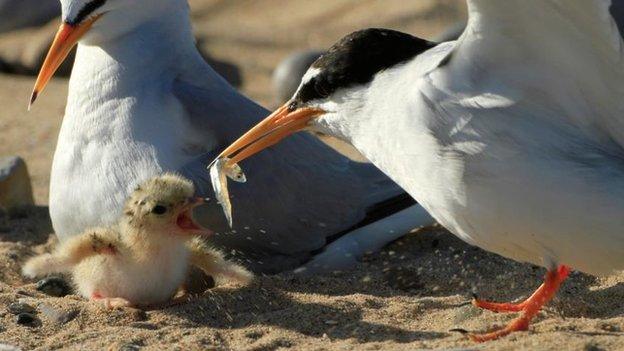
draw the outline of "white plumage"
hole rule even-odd
[[[417,199],[439,222],[466,241],[507,257],[549,267],[559,262],[591,274],[605,274],[624,268],[624,140],[622,48],[619,33],[608,12],[609,1],[499,1],[469,0],[470,18],[467,29],[458,41],[442,44],[407,63],[380,73],[365,89],[345,90],[318,106],[330,112],[314,120],[314,125],[324,131],[344,138]],[[394,98],[398,92],[403,96],[401,100]]]
[[[67,106],[53,162],[50,191],[50,212],[55,231],[62,241],[90,227],[111,224],[120,215],[124,200],[138,182],[167,171],[177,171],[191,179],[202,196],[213,197],[207,166],[219,150],[260,119],[267,111],[236,91],[205,63],[195,48],[186,0],[162,0],[106,1],[62,0],[63,25],[43,68],[33,95],[33,101],[43,88],[62,52],[61,48],[82,33],[70,82]],[[263,260],[265,265],[255,268],[273,271],[296,267],[310,259],[310,252],[323,248],[328,237],[351,228],[365,218],[368,208],[403,193],[400,188],[371,165],[352,162],[309,135],[300,135],[285,145],[269,151],[243,166],[250,176],[247,186],[231,186],[234,226],[231,232],[215,200],[197,212],[199,221],[216,232],[215,243],[231,250],[239,250]],[[277,259],[275,266],[268,263],[272,257]]]
[[[314,63],[291,100],[219,154],[238,162],[294,132],[308,127],[346,140],[417,200],[438,222],[469,243],[510,258],[543,266],[549,270],[542,285],[525,301],[512,304],[492,303],[475,298],[474,305],[497,312],[523,312],[503,328],[484,334],[468,334],[475,341],[489,341],[529,327],[530,321],[555,294],[572,269],[600,276],[624,269],[624,107],[624,72],[621,37],[609,12],[610,0],[468,0],[469,18],[467,28],[457,41],[437,45],[394,31],[379,29],[360,30],[342,39]]]

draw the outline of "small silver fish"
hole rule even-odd
[[[230,166],[225,168],[225,172],[228,178],[240,183],[245,183],[246,181],[246,177],[241,168],[238,164],[234,164]],[[230,159],[224,158],[226,159],[226,161]]]
[[[222,207],[230,228],[232,227],[232,208],[229,196],[229,192],[227,186],[227,177],[237,182],[246,182],[246,178],[241,168],[236,164],[227,167],[228,158],[220,158],[213,161],[209,167],[210,175],[213,189],[217,200]]]

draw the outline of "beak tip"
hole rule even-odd
[[[32,106],[36,100],[38,96],[38,91],[36,90],[35,89],[32,93],[28,107],[28,111],[30,111]]]

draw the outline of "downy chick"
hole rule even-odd
[[[78,292],[86,298],[99,301],[108,307],[145,306],[165,303],[172,298],[184,282],[190,265],[195,265],[206,273],[219,279],[228,279],[247,284],[252,278],[252,274],[239,265],[226,261],[221,253],[205,244],[199,236],[211,233],[195,222],[192,215],[193,208],[203,203],[203,199],[194,197],[194,187],[191,182],[175,174],[165,174],[146,181],[135,190],[125,204],[124,214],[115,228],[94,228],[61,244],[53,253],[40,255],[29,260],[23,267],[23,275],[33,277],[58,272],[71,272]]]

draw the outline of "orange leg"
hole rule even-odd
[[[519,312],[523,310],[526,305],[526,300],[521,303],[501,303],[491,302],[479,299],[475,296],[473,299],[472,304],[477,307],[498,313],[502,313]],[[541,289],[544,285],[539,288]]]
[[[479,342],[483,342],[500,338],[516,331],[527,330],[531,320],[539,312],[542,307],[552,299],[558,290],[562,282],[566,279],[570,272],[570,268],[566,266],[562,265],[555,269],[550,271],[546,274],[544,283],[526,300],[520,304],[502,303],[493,303],[476,299],[472,302],[475,306],[498,312],[522,312],[522,315],[511,322],[505,327],[488,333],[479,334],[469,333],[468,336],[474,341]]]

